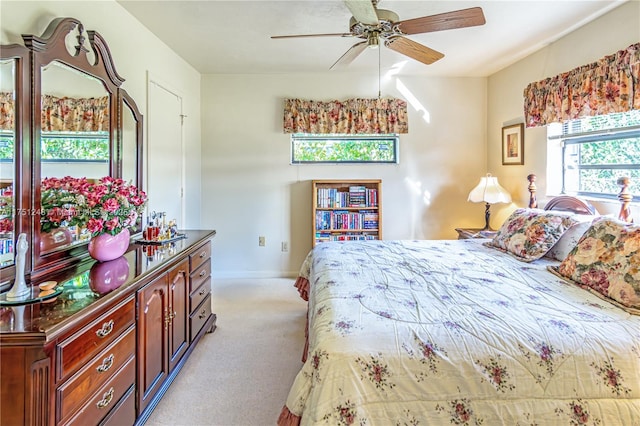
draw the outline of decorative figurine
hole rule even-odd
[[[26,253],[28,248],[28,244],[26,240],[26,233],[20,233],[16,245],[16,253],[15,262],[16,266],[14,283],[12,287],[6,295],[7,300],[18,300],[25,299],[30,295],[31,291],[27,285],[24,276]]]

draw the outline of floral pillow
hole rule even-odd
[[[584,234],[576,246],[561,263],[558,267],[552,267],[551,270],[576,283],[611,299],[626,307],[635,308],[640,308],[640,225],[633,225],[610,218],[603,217],[595,219],[592,225]]]
[[[551,249],[567,230],[577,223],[573,213],[520,208],[514,211],[501,227],[493,239],[484,245],[504,251],[523,261],[530,262],[542,257]]]
[[[579,223],[575,224],[565,232],[553,247],[546,253],[545,257],[551,258],[560,261],[564,260],[572,249],[575,247],[582,236],[591,225],[593,220],[597,216],[591,215],[576,215],[572,217]]]

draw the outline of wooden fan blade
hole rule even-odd
[[[379,22],[377,13],[375,8],[370,0],[343,0],[355,19],[359,22],[370,25],[378,25]]]
[[[284,39],[288,38],[319,37],[335,37],[333,36],[342,37],[350,37],[354,36],[350,33],[327,33],[325,34],[314,34],[292,35],[283,35],[271,36],[272,39]]]
[[[472,8],[455,11],[397,22],[396,24],[401,33],[409,35],[423,33],[475,26],[484,25],[486,22],[482,9],[479,7]]]
[[[367,42],[363,41],[355,44],[333,64],[330,68],[330,70],[338,69],[340,68],[344,68],[348,65],[359,55],[367,48]]]
[[[403,37],[394,37],[385,41],[385,46],[393,50],[410,57],[418,61],[428,65],[433,63],[445,56],[443,54],[411,40]]]

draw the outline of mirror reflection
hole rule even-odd
[[[99,179],[110,174],[110,95],[100,80],[69,67],[58,61],[53,61],[41,70],[41,138],[40,142],[41,154],[41,225],[40,252],[43,254],[87,242],[91,236],[85,226],[78,226],[73,219],[80,213],[75,209],[76,201],[65,189],[70,185],[80,185],[84,182],[95,182]]]
[[[14,204],[15,148],[15,60],[0,60],[0,267],[9,266],[14,263]]]
[[[129,182],[139,187],[140,182],[137,182],[137,170],[138,166],[137,149],[138,144],[137,137],[137,126],[138,124],[133,112],[128,104],[123,104],[122,121],[122,153],[121,157],[122,165],[122,178],[125,182]]]

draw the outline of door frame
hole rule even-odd
[[[151,72],[147,69],[146,94],[146,109],[148,117],[144,120],[146,128],[145,127],[144,150],[145,154],[144,181],[149,189],[149,171],[149,154],[150,156],[149,143],[150,111],[150,104],[149,100],[150,96],[151,84],[165,91],[174,96],[179,100],[181,121],[180,134],[180,211],[181,218],[178,224],[179,227],[184,227],[186,219],[185,193],[186,173],[185,133],[184,120],[186,116],[184,113],[184,97],[180,92]]]

